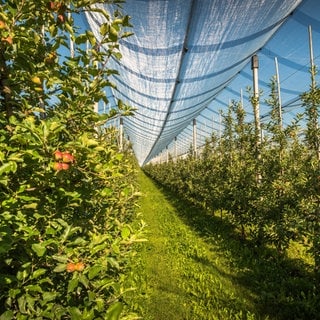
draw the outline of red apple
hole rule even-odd
[[[85,267],[84,263],[80,262],[79,262],[75,264],[75,270],[78,271],[83,271]]]
[[[74,161],[74,156],[71,154],[67,152],[65,152],[62,154],[62,158],[63,162],[68,163],[73,163]]]
[[[48,5],[48,9],[51,11],[55,11],[56,12],[61,11],[65,11],[66,7],[62,2],[60,2],[50,1]]]
[[[57,171],[63,170],[63,165],[62,167],[63,163],[58,162],[54,162],[56,163],[53,163],[53,168],[56,172]]]
[[[12,45],[13,43],[13,38],[10,36],[6,37],[1,38],[2,43],[3,42],[6,42],[7,44]]]
[[[60,151],[58,150],[57,149],[54,153],[55,160],[61,160],[63,157],[63,153]]]
[[[76,265],[73,263],[68,263],[66,266],[67,273],[68,272],[74,272],[76,270],[75,267]]]
[[[5,22],[1,20],[0,21],[0,30],[3,29],[7,29],[8,28]]]
[[[66,18],[64,14],[58,14],[57,18],[57,22],[63,24],[65,22]]]
[[[68,170],[70,166],[69,165],[68,163],[60,163],[61,165],[62,170]]]

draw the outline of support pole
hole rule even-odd
[[[121,152],[123,149],[123,119],[124,118],[120,117],[119,133],[119,148]]]
[[[256,179],[258,184],[260,184],[262,179],[260,169],[259,170],[261,160],[261,156],[260,147],[262,139],[261,136],[262,136],[260,120],[259,99],[258,75],[258,71],[259,65],[258,56],[254,55],[251,62],[252,62],[251,66],[253,73],[253,96],[251,101],[252,103],[254,114],[255,130],[255,134],[256,154],[257,166]]]
[[[45,119],[46,117],[46,113],[44,100],[41,98],[40,97],[39,102],[42,109],[44,111],[40,113],[40,117],[41,119]],[[42,25],[41,30],[42,41],[44,45],[46,45],[45,36],[45,25]],[[42,86],[43,88],[43,83]]]
[[[193,155],[196,159],[197,157],[197,132],[196,119],[193,119]]]
[[[316,68],[314,62],[313,46],[312,35],[312,29],[310,24],[308,28],[309,38],[309,47],[310,55],[311,83],[311,90],[314,91],[316,90],[316,81],[315,77],[316,73]],[[317,156],[319,168],[320,168],[320,145],[319,136],[316,143],[317,145],[316,149],[317,147],[316,153],[317,151]],[[318,129],[318,124],[319,120],[317,114],[316,115],[314,119],[314,125],[316,129],[317,131]]]
[[[219,144],[222,136],[222,115],[220,110],[219,115]]]
[[[315,88],[316,83],[315,82],[315,75],[314,68],[315,70],[314,59],[313,48],[312,33],[312,29],[310,24],[308,28],[309,38],[309,45],[310,59],[311,77],[311,82],[312,88]]]
[[[166,163],[170,162],[169,161],[169,153],[168,146],[166,146]]]
[[[214,132],[215,122],[215,118],[213,114],[212,116],[212,132]]]
[[[74,58],[74,43],[72,39],[72,35],[70,34],[69,33],[70,49],[70,57],[73,58]],[[71,12],[70,10],[67,14],[68,16],[68,20],[70,21],[72,17],[71,16]]]
[[[254,55],[251,62],[252,62],[251,66],[253,73],[253,97],[252,102],[254,111],[255,131],[256,139],[256,143],[257,147],[259,147],[261,143],[261,130],[260,117],[259,94],[258,77],[258,73],[259,65],[258,56]]]
[[[176,161],[177,159],[177,137],[175,137],[174,140],[174,157]]]
[[[282,116],[282,108],[281,91],[280,85],[279,70],[277,57],[273,58],[275,59],[276,76],[277,86],[278,102],[279,112],[279,125],[281,131],[283,127]]]

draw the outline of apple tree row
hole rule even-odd
[[[281,253],[285,252],[291,241],[300,241],[313,257],[315,274],[319,281],[320,271],[320,165],[319,147],[320,135],[319,129],[320,89],[313,81],[309,91],[301,95],[303,110],[289,126],[283,127],[279,110],[279,103],[276,92],[276,80],[271,79],[271,92],[267,102],[270,107],[270,120],[263,128],[265,134],[263,140],[258,142],[254,124],[247,122],[245,111],[240,103],[233,101],[223,115],[224,123],[224,131],[220,139],[214,134],[207,142],[200,157],[196,159],[190,154],[187,158],[160,164],[151,164],[144,167],[145,172],[158,181],[197,205],[201,206],[212,212],[222,212],[239,231],[243,238],[249,238],[259,245],[272,245]],[[310,71],[314,78],[316,70]]]
[[[117,319],[121,316],[130,318],[130,311],[125,302],[124,293],[132,287],[128,274],[129,262],[134,252],[133,244],[139,240],[140,226],[133,227],[137,197],[135,182],[135,164],[128,149],[120,152],[115,129],[106,129],[103,125],[109,118],[117,114],[125,116],[131,111],[124,106],[105,115],[94,113],[94,105],[103,99],[107,103],[104,90],[110,84],[108,76],[115,71],[106,68],[108,58],[119,59],[118,40],[128,34],[122,31],[124,27],[130,27],[129,18],[121,13],[120,1],[112,1],[117,8],[112,15],[99,8],[107,21],[101,26],[101,41],[97,41],[91,32],[78,30],[74,21],[75,16],[93,9],[93,5],[100,2],[95,0],[59,1],[37,0],[13,0],[2,2],[0,8],[0,232],[0,319]],[[74,52],[70,54],[70,39],[74,45]]]

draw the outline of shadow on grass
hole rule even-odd
[[[236,272],[231,277],[233,282],[247,289],[257,298],[253,301],[258,316],[264,319],[295,320],[315,320],[320,319],[320,299],[316,292],[314,275],[303,262],[297,259],[290,259],[284,255],[280,255],[277,251],[263,246],[257,247],[252,241],[241,239],[230,223],[216,216],[211,215],[180,198],[175,194],[169,190],[157,184],[165,196],[176,209],[181,219],[194,230],[203,239],[209,244],[215,247],[218,245],[221,251],[221,255],[227,256],[231,268]],[[206,259],[203,261],[195,256],[196,261],[205,265],[211,262]]]

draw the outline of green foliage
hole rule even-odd
[[[255,128],[251,124],[244,121],[246,115],[240,103],[232,102],[223,117],[225,129],[220,139],[213,135],[207,142],[203,152],[199,158],[176,159],[167,163],[144,166],[145,172],[157,181],[179,194],[185,199],[214,213],[218,212],[233,225],[243,240],[250,239],[259,248],[271,247],[277,250],[279,257],[284,257],[292,243],[300,243],[313,258],[314,275],[314,284],[302,294],[313,297],[319,289],[320,251],[320,214],[319,181],[320,163],[318,118],[319,120],[319,88],[313,83],[309,92],[304,93],[301,97],[305,110],[304,114],[298,115],[295,121],[283,128],[280,113],[275,80],[271,79],[271,94],[267,102],[270,107],[270,121],[263,127],[264,138],[258,146]],[[305,120],[306,126],[304,131],[300,125],[301,118]],[[304,301],[304,305],[309,303]]]
[[[139,239],[139,233],[131,226],[134,215],[138,193],[135,186],[135,165],[126,152],[120,152],[116,143],[118,134],[115,129],[104,129],[102,125],[113,115],[99,115],[94,112],[94,104],[105,98],[104,88],[111,85],[106,77],[113,71],[106,69],[105,63],[109,57],[119,55],[116,42],[122,35],[120,25],[129,25],[128,18],[117,13],[117,17],[112,17],[106,12],[111,27],[117,24],[117,38],[109,29],[103,31],[101,42],[95,42],[90,32],[79,35],[69,14],[72,10],[74,15],[89,9],[97,1],[63,1],[37,1],[10,1],[1,6],[0,19],[6,26],[0,30],[2,38],[11,36],[12,42],[2,40],[0,46],[1,100],[0,129],[0,314],[2,319],[118,319],[127,312],[122,294],[131,287],[128,282],[128,262],[134,251],[131,246]],[[77,45],[74,56],[60,56],[63,46],[67,51],[69,34]],[[109,48],[106,52],[93,46],[87,53],[80,45],[87,40],[98,46],[109,43]],[[123,111],[129,114],[128,108]]]
[[[315,82],[315,78],[317,71],[315,67],[310,69],[311,75],[311,81],[310,90],[302,95],[302,100],[304,104],[307,123],[305,138],[308,148],[307,156],[305,165],[303,167],[305,179],[305,183],[303,187],[303,192],[299,207],[301,215],[301,219],[305,221],[304,226],[304,231],[311,243],[311,251],[314,257],[315,263],[315,271],[317,278],[317,285],[320,290],[320,131],[319,127],[320,107],[320,89]]]

